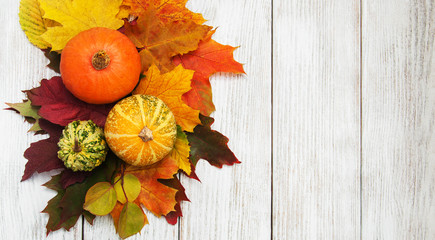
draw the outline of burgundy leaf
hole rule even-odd
[[[229,139],[220,133],[216,131],[211,129],[211,125],[213,124],[214,120],[213,118],[200,115],[202,125],[197,125],[195,128],[193,133],[186,132],[191,147],[190,152],[190,159],[195,167],[199,159],[205,159],[212,165],[220,168],[224,165],[232,165],[236,163],[240,163],[233,153],[228,147],[228,143]]]
[[[43,119],[40,119],[40,127],[49,134],[49,138],[31,144],[29,148],[24,152],[24,156],[28,161],[25,167],[24,174],[21,181],[27,180],[29,178],[36,172],[40,173],[48,171],[55,169],[64,168],[63,162],[58,158],[57,154],[58,148],[57,144],[61,135],[63,127],[51,123]]]
[[[99,127],[104,127],[105,121],[109,111],[110,111],[114,104],[97,105],[93,104],[89,104],[78,99],[69,92],[64,85],[60,77],[54,77],[49,80],[43,79],[40,87],[32,89],[26,92],[33,105],[41,107],[38,114],[45,119],[53,123],[65,126],[71,122],[77,120],[93,120]]]

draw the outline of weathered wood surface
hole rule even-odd
[[[241,161],[240,165],[217,169],[200,160],[197,170],[201,183],[185,178],[181,179],[192,202],[182,204],[184,216],[178,224],[173,226],[147,212],[150,223],[141,234],[128,239],[409,239],[435,239],[435,139],[434,135],[435,107],[435,61],[434,57],[435,3],[431,0],[298,1],[294,0],[191,0],[188,7],[204,14],[210,25],[219,27],[214,38],[222,43],[242,46],[235,53],[236,59],[245,64],[246,75],[219,74],[211,78],[216,108],[214,128],[230,138],[229,145]],[[49,179],[50,174],[40,174],[23,183],[19,183],[26,161],[21,155],[31,143],[44,137],[25,134],[29,126],[16,114],[2,110],[0,119],[3,128],[1,140],[2,164],[0,169],[1,191],[0,235],[2,239],[46,239],[45,226],[48,216],[40,212],[55,193],[40,186]],[[0,12],[0,44],[1,98],[3,102],[19,102],[24,96],[19,90],[33,88],[41,79],[56,75],[45,66],[48,62],[40,51],[28,42],[18,23],[18,1],[2,1]],[[62,230],[50,234],[47,239],[118,239],[109,217],[97,217],[94,226],[79,223],[68,232]]]
[[[273,239],[358,239],[360,234],[360,64],[359,2],[344,0],[328,1],[312,1],[283,0],[274,2],[273,31],[273,163]]]
[[[434,46],[435,30],[435,1],[364,0],[362,5],[363,15],[362,64],[363,68],[362,93],[363,98],[362,113],[362,227],[362,239],[435,239],[435,138],[434,134],[435,108],[435,50]]]

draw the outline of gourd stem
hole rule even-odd
[[[145,126],[141,131],[138,136],[141,138],[143,142],[147,142],[154,139],[153,138],[152,132],[149,128]]]
[[[97,70],[101,70],[106,68],[110,63],[110,58],[108,54],[107,54],[105,50],[99,50],[93,55],[92,60],[92,66]]]
[[[77,137],[76,139],[75,137],[73,151],[77,153],[82,151],[81,145],[80,147]]]

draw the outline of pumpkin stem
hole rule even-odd
[[[92,65],[96,70],[100,70],[104,69],[108,66],[110,62],[110,58],[108,54],[103,50],[99,50],[93,55],[92,60]]]
[[[77,153],[82,151],[81,145],[80,147],[77,137],[76,139],[75,137],[73,151]]]
[[[148,128],[145,126],[141,131],[138,136],[142,139],[143,142],[147,142],[151,140],[153,140],[153,138],[152,131]]]

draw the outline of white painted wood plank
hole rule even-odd
[[[55,192],[40,186],[50,179],[50,174],[43,174],[37,175],[22,183],[20,181],[27,161],[23,156],[24,151],[30,144],[42,138],[42,136],[34,136],[26,132],[31,126],[23,122],[23,118],[14,112],[1,110],[0,115],[0,120],[2,132],[0,148],[1,156],[0,181],[3,185],[0,189],[0,213],[0,233],[1,239],[81,239],[81,219],[73,229],[68,232],[61,230],[52,233],[46,238],[46,231],[45,226],[48,220],[48,214],[41,213],[48,201],[54,196]],[[0,84],[1,108],[7,107],[3,102],[20,102],[25,96],[20,91],[37,86],[40,79],[50,77],[54,75],[52,71],[45,67],[48,63],[43,54],[39,49],[30,44],[20,27],[18,17],[19,1],[3,1],[0,10],[0,47],[0,70],[2,77]]]
[[[434,134],[435,112],[435,48],[434,44],[435,22],[435,2],[430,0],[417,0],[405,1],[387,0],[383,1],[363,0],[363,78],[362,83],[363,99],[362,116],[363,114],[362,180],[363,192],[362,239],[435,239],[435,138]]]
[[[271,146],[271,61],[271,0],[194,0],[189,3],[192,10],[203,13],[206,19],[210,19],[208,24],[218,27],[214,39],[221,43],[241,47],[235,51],[235,58],[245,64],[246,76],[238,76],[223,74],[212,77],[213,99],[217,110],[213,116],[216,120],[213,128],[230,138],[229,145],[242,164],[231,167],[216,168],[201,160],[197,167],[197,173],[202,182],[198,182],[184,178],[182,182],[191,201],[182,205],[184,217],[181,218],[180,238],[185,240],[206,239],[269,239],[271,227]]]
[[[359,239],[360,233],[360,86],[359,81],[360,67],[359,2],[344,0],[328,1],[274,0],[273,19],[274,27],[273,34],[274,42],[273,110],[273,239]]]

